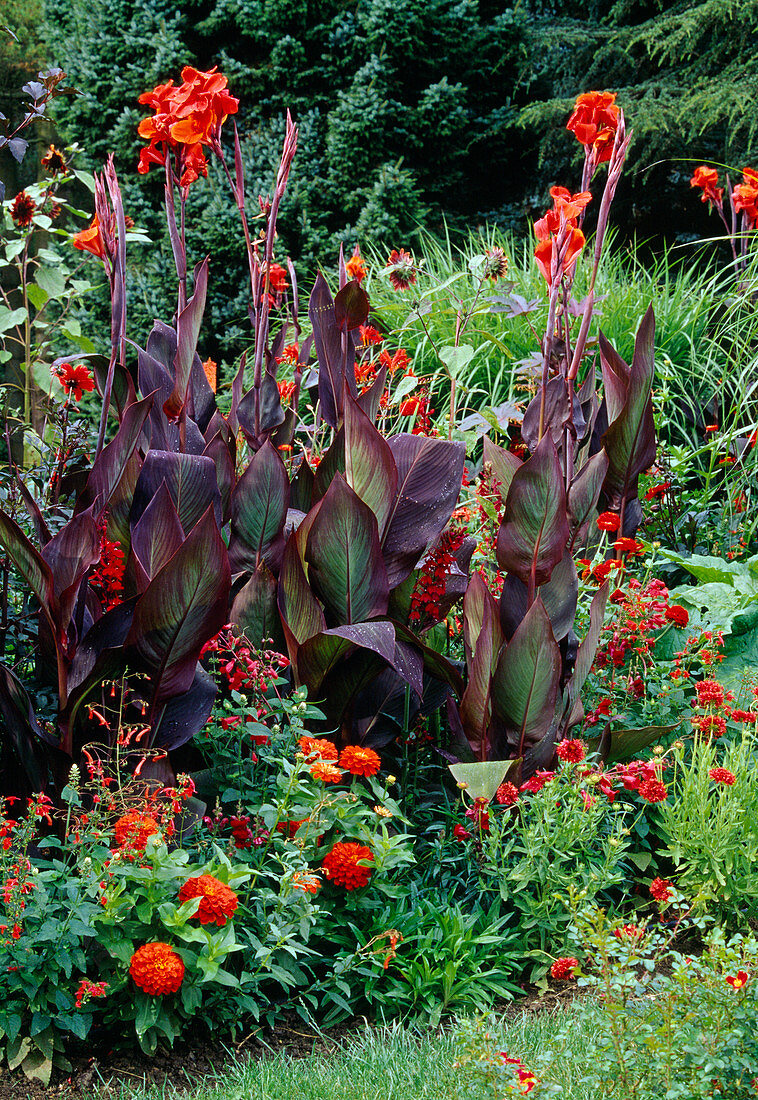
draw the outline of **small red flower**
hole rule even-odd
[[[510,782],[504,782],[498,788],[495,797],[498,804],[509,806],[514,805],[519,799],[519,794],[518,790],[514,784]]]
[[[702,165],[697,167],[690,181],[690,186],[702,189],[701,202],[710,202],[717,206],[721,206],[723,198],[723,188],[718,188],[718,170]]]
[[[644,929],[637,925],[627,924],[613,930],[613,934],[617,939],[631,941],[639,940],[644,937],[645,933]]]
[[[556,754],[561,761],[578,763],[585,759],[586,753],[586,747],[582,741],[578,739],[564,739],[557,745]]]
[[[20,228],[25,228],[31,225],[36,208],[34,201],[25,191],[21,191],[16,197],[10,208],[11,217],[16,226]]]
[[[596,522],[598,529],[609,532],[614,532],[618,531],[620,523],[620,517],[618,513],[606,511],[598,515]]]
[[[724,690],[722,685],[716,681],[711,679],[707,679],[696,683],[696,691],[698,698],[698,704],[703,707],[707,706],[711,704],[718,706],[723,705],[724,699]]]
[[[651,883],[649,888],[650,894],[655,900],[664,902],[669,900],[673,888],[671,882],[656,876]]]
[[[558,980],[566,980],[575,976],[575,972],[579,965],[578,959],[574,957],[560,957],[553,962],[550,969],[551,976]]]
[[[674,623],[680,627],[686,627],[689,622],[689,613],[682,605],[671,605],[666,610],[664,614],[666,619]]]
[[[470,831],[466,830],[462,824],[455,824],[453,831],[453,836],[457,841],[462,842],[471,838],[472,835]]]
[[[650,778],[640,784],[638,791],[642,798],[649,803],[657,803],[666,800],[667,794],[667,790],[665,784],[659,780]]]
[[[79,232],[73,236],[72,241],[73,247],[79,250],[88,252],[100,259],[105,259],[105,249],[97,215],[95,215],[89,227]]]
[[[417,276],[416,264],[412,255],[401,248],[392,250],[389,256],[383,273],[388,276],[393,287],[397,291],[407,289],[416,282]]]
[[[709,775],[712,781],[718,784],[729,786],[733,785],[736,781],[736,775],[729,770],[722,767],[717,767],[709,770]]]
[[[76,402],[80,401],[84,392],[92,392],[95,387],[91,371],[82,363],[73,364],[65,362],[52,367],[51,372],[58,381],[68,396],[73,396]]]
[[[745,986],[749,979],[749,974],[744,970],[739,970],[735,976],[727,976],[725,979],[726,983],[730,985],[734,990],[739,989]]]

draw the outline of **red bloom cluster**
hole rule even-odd
[[[370,879],[373,868],[361,865],[367,862],[371,863],[375,860],[372,851],[366,846],[352,841],[336,843],[331,850],[324,858],[322,866],[325,876],[336,885],[343,886],[347,891],[364,887]]]
[[[102,533],[100,543],[100,559],[97,565],[93,567],[90,577],[90,586],[99,596],[105,611],[121,603],[123,599],[125,563],[125,556],[119,542],[110,540]]]
[[[666,766],[666,761],[661,758],[656,758],[649,761],[634,760],[626,764],[616,764],[613,771],[625,790],[638,792],[647,802],[655,802],[665,800],[667,794],[665,785],[659,777]]]
[[[684,628],[689,624],[689,613],[685,608],[680,605],[670,605],[665,612],[665,620],[673,622],[676,626]]]
[[[504,1064],[513,1066],[517,1079],[517,1087],[511,1091],[517,1091],[523,1095],[525,1095],[532,1091],[538,1084],[538,1080],[533,1073],[524,1066],[520,1059],[508,1056],[506,1052],[502,1051],[498,1054]]]
[[[539,770],[519,787],[521,792],[535,793],[539,793],[546,784],[552,781],[555,777],[555,772],[544,770]]]
[[[232,917],[238,906],[238,897],[233,890],[212,875],[207,874],[189,878],[180,889],[179,900],[182,904],[188,900],[198,897],[202,900],[194,917],[202,924],[215,924],[222,928]]]
[[[718,187],[718,170],[701,164],[695,171],[690,181],[691,187],[702,189],[701,201],[704,203],[708,202],[720,209],[723,204],[723,188]]]
[[[665,902],[670,899],[673,887],[672,883],[668,880],[657,877],[652,880],[649,889],[651,897],[660,902]]]
[[[637,941],[643,938],[645,934],[645,929],[637,925],[627,924],[613,930],[613,935],[618,939],[633,942]]]
[[[586,753],[586,747],[583,741],[576,739],[564,739],[558,745],[556,749],[556,754],[561,761],[568,762],[578,763],[585,759]]]
[[[360,254],[359,246],[356,245],[352,255],[345,265],[346,273],[350,279],[354,279],[361,283],[368,273],[363,259]]]
[[[758,227],[758,171],[751,168],[743,168],[743,182],[733,189],[733,200],[734,210],[742,212],[749,227],[754,228]]]
[[[168,151],[175,152],[179,160],[180,186],[186,188],[201,176],[207,176],[207,165],[203,147],[218,148],[222,124],[228,115],[237,113],[239,101],[227,91],[227,78],[213,69],[204,73],[188,65],[182,71],[182,84],[177,87],[172,80],[140,96],[138,101],[153,108],[154,116],[143,119],[137,128],[141,137],[148,139],[149,145],[140,152],[138,171],[143,174],[148,172],[151,164],[164,165]]]
[[[180,987],[184,978],[185,968],[183,961],[169,944],[162,942],[154,942],[140,946],[132,956],[129,969],[129,973],[138,987],[151,996],[159,996],[175,993]]]
[[[127,845],[133,849],[144,850],[148,839],[159,833],[159,825],[153,816],[142,811],[132,810],[122,816],[114,824],[114,837],[117,848],[122,848]]]
[[[499,786],[496,793],[495,798],[498,804],[507,806],[511,806],[518,802],[519,798],[519,793],[517,788],[512,782],[506,781]]]
[[[487,799],[483,797],[479,797],[474,800],[474,804],[465,811],[465,817],[471,821],[477,828],[483,832],[489,832],[490,825],[488,807],[489,803]]]
[[[262,696],[279,677],[282,670],[290,664],[286,657],[274,651],[253,651],[246,639],[238,634],[236,625],[230,623],[225,625],[222,630],[205,644],[201,651],[201,657],[211,654],[217,656],[219,672],[226,678],[230,691],[248,691]],[[259,707],[259,718],[265,708]]]
[[[736,782],[736,775],[727,769],[722,767],[717,767],[709,770],[709,776],[714,783],[730,786]]]
[[[570,273],[585,243],[585,236],[577,226],[577,220],[592,198],[590,191],[572,195],[566,188],[553,187],[550,191],[554,207],[533,225],[538,242],[534,255],[541,273],[549,285],[561,281],[564,276]]]
[[[653,579],[643,586],[637,579],[632,578],[627,581],[626,590],[619,588],[613,595],[613,602],[617,608],[614,622],[604,628],[604,634],[609,635],[608,639],[598,652],[595,662],[596,669],[614,668],[619,669],[626,663],[627,658],[636,654],[644,656],[652,652],[656,642],[656,632],[666,625],[666,614],[668,606],[668,589],[662,581]],[[634,695],[635,690],[630,683],[630,689]]]
[[[108,987],[108,983],[104,981],[96,983],[91,982],[87,978],[83,978],[80,982],[75,995],[75,1006],[78,1010],[91,999],[105,997]]]
[[[465,532],[461,530],[453,530],[449,529],[442,534],[436,545],[427,557],[416,581],[411,597],[409,622],[431,624],[438,621],[442,616],[441,602],[445,594],[448,577],[455,566],[455,556],[462,544]]]
[[[80,401],[84,392],[92,392],[95,387],[93,377],[88,367],[82,363],[73,364],[68,362],[64,362],[54,365],[51,369],[51,374],[55,377],[69,397],[73,395],[76,402]]]
[[[575,134],[576,138],[585,148],[586,154],[593,154],[597,165],[610,160],[618,124],[619,108],[615,103],[616,93],[594,91],[578,95],[574,110],[567,124],[567,129]]]
[[[551,976],[555,979],[560,980],[566,980],[574,977],[576,969],[580,966],[577,958],[573,957],[560,957],[553,962],[550,969]]]

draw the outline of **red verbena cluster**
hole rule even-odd
[[[409,616],[409,622],[419,624],[423,623],[430,624],[439,621],[442,616],[441,603],[444,599],[448,577],[455,565],[457,552],[463,543],[465,532],[461,529],[449,529],[443,533],[437,543],[424,562],[412,592]]]

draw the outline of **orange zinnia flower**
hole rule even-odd
[[[322,885],[321,879],[316,875],[303,872],[294,872],[292,879],[292,884],[295,889],[299,889],[307,893],[311,893],[315,894]]]
[[[174,993],[180,988],[184,977],[185,969],[183,961],[170,945],[160,941],[143,945],[131,956],[129,972],[136,985],[149,995],[158,996]]]
[[[377,753],[372,749],[360,746],[348,746],[342,752],[339,759],[339,764],[351,774],[365,776],[373,776],[379,771],[381,762]]]
[[[144,851],[148,838],[160,832],[159,827],[155,819],[147,813],[134,810],[128,812],[117,820],[114,826],[114,836],[117,847],[121,848],[128,844],[132,847]]]
[[[232,889],[213,876],[207,874],[189,878],[180,889],[179,896],[180,904],[196,896],[201,899],[199,907],[194,916],[202,925],[214,923],[221,927],[231,919],[238,905],[238,897]]]
[[[309,770],[314,778],[325,783],[335,783],[341,780],[343,774],[341,770],[330,763],[318,760],[309,766]]]
[[[367,884],[374,869],[360,864],[367,862],[373,862],[374,856],[369,848],[356,842],[337,842],[323,860],[324,875],[336,885],[342,886],[347,890],[361,888]]]
[[[568,121],[566,128],[575,134],[578,141],[587,149],[592,148],[599,164],[610,160],[618,123],[619,109],[615,103],[616,93],[594,91],[578,95],[574,110]]]
[[[327,739],[315,738],[304,736],[298,740],[298,744],[302,752],[308,757],[315,757],[321,761],[337,762],[339,754],[335,744]]]

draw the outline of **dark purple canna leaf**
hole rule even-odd
[[[54,593],[54,583],[51,570],[47,562],[33,546],[15,522],[0,510],[0,544],[27,587],[37,600],[47,620],[54,637],[58,638],[57,623],[60,615],[57,598]]]
[[[174,362],[174,386],[171,394],[162,407],[169,420],[179,420],[189,398],[193,361],[196,353],[199,334],[205,309],[208,278],[208,257],[196,266],[194,273],[194,290],[184,309],[178,314],[176,336],[176,354]]]
[[[2,717],[5,737],[9,740],[22,774],[14,775],[14,762],[8,758],[8,747],[4,742],[1,760],[2,766],[2,783],[0,794],[17,795],[20,790],[27,794],[44,791],[47,785],[47,762],[43,742],[53,743],[47,735],[35,716],[28,694],[22,684],[5,665],[0,664],[0,713]]]
[[[285,414],[281,404],[281,398],[275,378],[266,372],[262,376],[260,388],[251,388],[240,401],[236,413],[239,425],[251,446],[257,446],[261,435],[272,431],[284,422]]]
[[[608,457],[603,449],[587,461],[583,468],[576,474],[570,484],[567,499],[567,505],[570,533],[570,545],[572,548],[577,538],[581,537],[597,503],[608,468]]]
[[[170,752],[187,743],[204,727],[211,713],[217,690],[214,679],[198,664],[189,689],[167,700],[161,708],[156,724],[151,731],[150,746],[163,748]]]
[[[381,367],[377,374],[373,383],[362,393],[357,396],[357,402],[359,406],[365,413],[371,422],[375,423],[380,405],[381,397],[384,391],[387,373],[386,367]]]
[[[406,626],[397,622],[393,622],[397,638],[409,646],[413,647],[420,655],[425,673],[433,678],[446,684],[459,696],[463,693],[463,681],[460,673],[456,665],[432,647],[426,645]]]
[[[504,506],[506,501],[511,482],[515,473],[524,464],[517,456],[493,443],[486,435],[483,439],[483,464],[490,466],[493,480],[493,486],[498,492]]]
[[[592,667],[598,648],[610,591],[609,583],[606,581],[594,596],[590,608],[590,620],[588,630],[578,650],[572,677],[568,684],[567,696],[570,706],[577,701]]]
[[[553,571],[550,580],[537,590],[550,619],[555,638],[559,641],[566,637],[574,624],[578,597],[578,577],[572,554],[567,550]],[[505,579],[500,600],[500,619],[506,639],[510,640],[526,614],[528,606],[527,587],[515,574],[508,574]]]
[[[394,588],[405,579],[437,540],[449,521],[456,504],[461,487],[465,450],[464,445],[421,436],[403,434],[391,437],[388,442],[398,473],[398,488],[382,541],[382,550],[390,587]]]
[[[203,456],[211,458],[216,466],[216,478],[220,496],[222,508],[223,522],[228,522],[231,512],[231,498],[236,482],[236,475],[233,451],[221,430],[213,435],[203,451]]]
[[[111,407],[115,409],[117,415],[120,421],[128,407],[136,402],[137,398],[133,380],[128,370],[116,361],[114,368],[111,395]],[[103,397],[109,366],[109,359],[105,356],[97,356],[83,355],[92,369],[99,396]],[[72,361],[70,356],[67,361]]]
[[[289,480],[283,461],[269,439],[254,456],[247,469],[239,480],[232,496],[231,505],[231,533],[229,549],[230,564],[233,573],[251,572],[263,561],[274,570],[278,569],[283,549],[283,534],[289,501]]]
[[[482,630],[485,617],[488,613],[488,605],[492,604],[496,606],[496,602],[480,572],[475,572],[471,578],[464,598],[462,614],[464,638],[464,645],[467,663],[471,661],[475,652],[478,638]]]
[[[637,334],[631,368],[627,366],[601,334],[600,339],[600,352],[609,427],[601,439],[610,461],[604,484],[604,490],[612,509],[620,510],[622,503],[637,496],[638,475],[654,463],[656,456],[656,442],[652,403],[652,389],[654,370],[654,314],[651,306],[643,318]]]
[[[121,423],[113,439],[101,452],[94,463],[88,478],[85,491],[77,506],[77,512],[93,504],[98,515],[106,508],[123,477],[139,441],[144,427],[153,405],[153,396],[149,395],[140,401],[136,401],[125,410]]]
[[[324,631],[310,638],[299,647],[296,671],[298,683],[306,685],[311,693],[317,694],[326,676],[356,647],[367,650],[381,658],[386,663],[392,665],[395,657],[395,630],[390,622],[363,622],[352,625],[339,627]],[[354,692],[366,685],[362,683],[354,687]]]
[[[221,501],[216,476],[216,468],[213,459],[199,455],[150,450],[145,458],[134,493],[131,520],[135,524],[164,481],[170,493],[184,531],[188,533],[210,506],[213,510],[218,524],[222,522]]]
[[[123,652],[118,652],[123,645],[130,630],[137,597],[132,597],[106,611],[87,632],[77,648],[68,671],[68,688],[71,695],[67,710],[81,703],[81,689],[84,684],[89,690],[93,684],[100,684],[103,676],[97,677],[96,670],[102,663],[101,659],[104,654],[117,652],[120,664],[123,669],[125,661]]]
[[[336,429],[342,417],[342,398],[345,381],[352,396],[356,395],[354,363],[355,355],[355,341],[353,332],[340,332],[335,315],[335,304],[323,275],[318,273],[310,298],[308,312],[312,327],[319,367],[318,390],[321,413],[327,424]]]
[[[142,467],[142,459],[138,452],[134,452],[126,465],[120,480],[111,495],[106,514],[106,535],[110,540],[119,542],[125,554],[128,554],[131,536],[130,525],[130,516],[136,487]]]
[[[143,592],[150,581],[178,550],[184,540],[184,532],[170,493],[164,481],[133,528],[131,539],[132,556],[136,559],[138,591]]]
[[[334,316],[337,327],[341,332],[346,333],[357,329],[366,322],[370,309],[369,297],[355,278],[343,286],[338,292],[334,300]]]
[[[485,761],[489,755],[489,732],[492,714],[491,687],[504,641],[496,602],[487,589],[481,577],[477,573],[471,583],[464,602],[464,622],[468,622],[469,648],[471,653],[468,682],[460,704],[460,717],[462,725],[476,758]]]
[[[98,562],[100,557],[100,541],[98,528],[90,509],[74,516],[42,550],[41,554],[50,567],[53,576],[54,592],[60,606],[60,620],[63,631],[68,627],[82,580],[92,566]]]
[[[514,573],[533,591],[535,587],[547,582],[566,549],[569,532],[566,510],[566,495],[558,456],[550,434],[546,432],[532,455],[514,474],[508,494],[503,522],[498,533],[496,550],[498,563],[503,570]]]
[[[309,512],[314,502],[314,490],[315,474],[307,460],[303,457],[291,482],[290,491],[290,506],[304,513]]]
[[[313,498],[314,502],[319,500],[324,496],[336,474],[340,473],[344,475],[346,470],[344,425],[336,433],[329,447],[323,455],[315,472],[315,478],[313,488]]]
[[[226,620],[231,579],[226,549],[213,516],[213,510],[209,507],[174,555],[156,575],[137,603],[126,645],[132,647],[151,673],[154,705],[158,706],[172,696],[189,689],[202,646],[221,628]]]
[[[280,648],[285,643],[277,605],[277,579],[262,561],[252,573],[249,579],[237,593],[231,607],[230,618],[254,645],[263,647],[264,642],[273,643],[275,648]]]
[[[525,749],[539,742],[549,729],[554,719],[561,667],[560,651],[553,635],[549,619],[541,600],[537,597],[516,631],[510,643],[502,650],[491,688],[493,716],[509,747],[522,757]],[[505,746],[501,743],[494,746],[495,755],[501,754]]]
[[[310,637],[326,629],[326,622],[321,605],[314,594],[306,577],[304,559],[307,536],[319,510],[318,504],[308,514],[296,530],[289,537],[285,546],[280,573],[277,599],[291,660],[295,663],[297,647]]]
[[[336,624],[357,624],[387,612],[389,588],[379,540],[376,518],[370,508],[359,499],[346,483],[342,475],[337,474],[324,497],[308,534],[305,558],[309,568],[309,581]]]
[[[549,431],[556,448],[561,448],[565,433],[565,427],[569,414],[569,402],[566,381],[561,375],[548,380],[545,392],[544,419],[544,431]],[[531,453],[535,450],[540,439],[539,431],[542,406],[542,395],[539,390],[525,410],[521,427],[521,434]],[[581,414],[581,408],[575,400],[575,406]]]
[[[396,496],[398,477],[397,469],[389,445],[347,392],[344,396],[344,427],[345,481],[360,499],[370,507],[376,518],[380,537],[384,534],[385,527]]]

